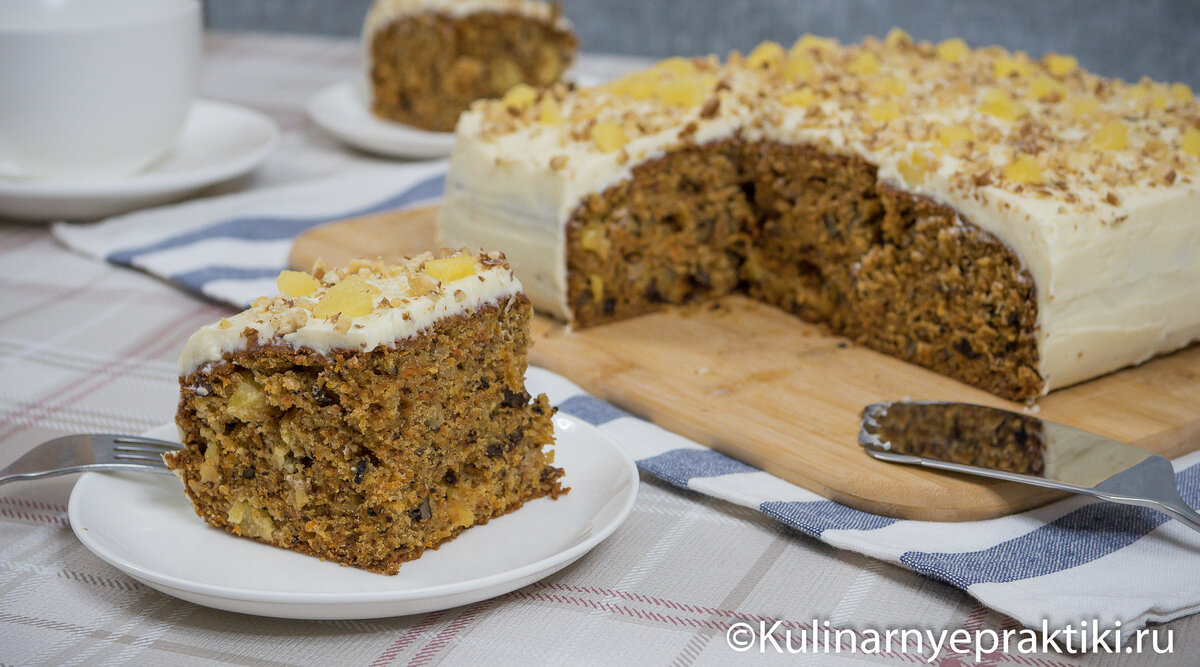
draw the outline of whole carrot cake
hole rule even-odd
[[[504,248],[537,307],[582,328],[680,303],[739,292],[817,322],[860,343],[1012,399],[1027,399],[1187,345],[1200,334],[1200,108],[1187,85],[1108,80],[1081,69],[1073,57],[1051,53],[1039,59],[995,47],[971,49],[960,39],[918,43],[899,30],[849,47],[807,34],[789,48],[768,41],[744,56],[671,59],[598,88],[513,91],[501,100],[477,103],[460,119],[440,222],[444,243]]]
[[[394,265],[359,261],[337,271],[283,272],[278,279],[281,295],[261,298],[248,310],[201,329],[187,343],[181,357],[181,397],[176,419],[185,448],[164,458],[180,477],[197,513],[211,525],[273,545],[371,571],[394,574],[402,563],[472,527],[514,510],[530,499],[561,494],[561,470],[553,466],[551,408],[545,396],[531,397],[524,388],[531,305],[502,255],[459,252],[438,257],[428,254]]]
[[[545,86],[558,80],[574,59],[577,42],[569,22],[563,17],[557,4],[535,0],[376,0],[367,14],[363,34],[372,109],[376,115],[426,129],[440,131],[452,131],[459,115],[475,99],[498,97],[517,84]]]

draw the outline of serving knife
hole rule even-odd
[[[1089,496],[1116,503],[1148,507],[1167,514],[1200,532],[1200,515],[1183,501],[1176,486],[1173,468],[1167,459],[1136,447],[1032,416],[980,405],[930,401],[899,401],[871,404],[864,409],[858,441],[869,455],[880,460],[995,478]]]

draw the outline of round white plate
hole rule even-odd
[[[309,100],[306,110],[313,121],[342,142],[362,150],[391,157],[425,159],[443,157],[450,154],[454,141],[454,133],[429,131],[376,117],[370,110],[364,83],[356,80],[346,80],[323,89]]]
[[[193,104],[179,140],[167,154],[143,172],[125,177],[88,179],[78,178],[60,180],[0,178],[0,217],[39,221],[95,219],[175,200],[208,186],[245,174],[260,165],[279,141],[279,128],[273,120],[255,111],[227,103],[199,100]]]
[[[100,558],[147,585],[175,597],[213,608],[272,617],[327,620],[375,618],[428,612],[468,604],[500,595],[541,579],[569,565],[610,535],[632,510],[639,482],[635,464],[616,443],[585,422],[561,413],[555,416],[556,464],[565,469],[564,484],[572,490],[556,500],[542,498],[526,503],[520,510],[467,530],[436,550],[427,550],[419,559],[402,564],[397,576],[382,575],[339,565],[231,535],[207,525],[194,512],[175,476],[150,473],[87,473],[78,480],[69,500],[70,525],[83,544]],[[174,425],[165,425],[146,435],[174,440]]]

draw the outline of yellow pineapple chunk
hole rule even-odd
[[[1161,110],[1167,107],[1169,102],[1169,98],[1167,93],[1163,91],[1157,91],[1151,95],[1151,107],[1157,110]]]
[[[836,40],[805,33],[793,44],[792,49],[794,51],[812,50],[813,51],[827,51],[836,48],[838,44]]]
[[[477,270],[476,260],[472,255],[461,254],[443,258],[430,260],[425,263],[424,271],[441,283],[446,283],[475,275]]]
[[[1019,56],[1012,57],[1006,56],[1000,56],[994,61],[993,66],[994,76],[998,79],[1003,79],[1011,76],[1024,77],[1028,77],[1032,71],[1029,62]]]
[[[1048,76],[1039,76],[1032,81],[1030,85],[1030,93],[1032,97],[1041,101],[1058,101],[1064,98],[1067,92],[1066,88],[1063,84]]]
[[[1071,114],[1077,118],[1083,118],[1093,114],[1099,109],[1099,102],[1094,98],[1086,97],[1075,100],[1071,105]]]
[[[1077,58],[1073,56],[1054,53],[1049,53],[1043,59],[1043,63],[1047,70],[1055,76],[1064,76],[1076,70],[1078,66]]]
[[[1002,89],[990,89],[984,96],[979,108],[981,112],[991,115],[1002,120],[1012,121],[1026,114],[1028,109],[1011,99]]]
[[[878,122],[885,122],[897,119],[901,114],[899,105],[893,101],[886,101],[868,107],[867,112],[872,119]]]
[[[546,98],[539,107],[539,122],[544,125],[559,125],[563,123],[563,118],[558,102],[551,98]]]
[[[950,38],[939,43],[936,47],[936,52],[939,58],[948,63],[955,64],[961,62],[969,52],[970,49],[964,40],[960,38]]]
[[[591,274],[588,278],[589,289],[592,295],[593,301],[595,303],[599,303],[603,300],[604,292],[604,282],[600,275]]]
[[[685,107],[698,106],[705,100],[708,88],[705,81],[699,77],[689,77],[684,79],[664,82],[660,84],[656,92],[657,99],[666,105]]]
[[[1184,153],[1196,157],[1200,157],[1200,130],[1193,127],[1187,129],[1183,134],[1181,138],[1181,147]]]
[[[815,71],[816,62],[812,57],[806,53],[794,53],[785,60],[782,69],[782,73],[784,77],[791,81],[811,81]]]
[[[300,271],[282,270],[276,279],[277,287],[281,293],[294,298],[302,297],[310,295],[320,287],[320,282],[309,273]]]
[[[1126,124],[1120,120],[1113,120],[1106,123],[1092,136],[1090,143],[1092,147],[1102,150],[1122,150],[1128,146],[1128,130]]]
[[[924,182],[928,173],[936,167],[936,163],[925,155],[917,151],[913,151],[910,156],[900,161],[897,166],[899,172],[904,181],[911,187],[916,186]]]
[[[898,27],[893,27],[887,34],[885,38],[885,45],[891,48],[896,48],[900,46],[913,43],[911,36],[906,32]]]
[[[896,97],[904,95],[907,90],[907,85],[900,79],[893,77],[885,77],[872,82],[869,87],[872,92],[879,96],[884,97],[891,96]]]
[[[876,74],[880,69],[880,64],[877,58],[872,53],[864,51],[855,56],[847,68],[850,73],[858,75],[869,75]]]
[[[610,245],[607,239],[602,224],[590,224],[585,226],[581,233],[580,242],[581,247],[585,250],[599,255],[602,260],[607,260]]]
[[[781,98],[782,103],[787,106],[798,107],[810,107],[816,100],[815,96],[811,89],[805,88],[801,88],[784,94]]]
[[[960,141],[970,141],[974,139],[974,134],[972,130],[966,126],[956,125],[947,125],[939,128],[937,132],[937,140],[944,146],[948,148],[953,144]]]
[[[1172,83],[1169,89],[1170,96],[1175,100],[1181,102],[1190,102],[1193,98],[1193,93],[1190,87],[1185,83]]]
[[[330,318],[339,314],[344,317],[352,318],[370,314],[373,310],[373,297],[369,286],[364,280],[357,276],[350,276],[333,286],[322,296],[313,309],[314,316],[325,318]]]
[[[764,67],[773,67],[784,58],[785,50],[779,43],[771,41],[764,41],[748,54],[746,61],[748,67],[756,69]]]
[[[656,89],[656,79],[652,73],[642,72],[636,72],[627,75],[610,84],[610,89],[616,94],[626,96],[638,100],[646,100],[653,97]]]
[[[230,414],[241,421],[248,423],[260,419],[265,419],[268,405],[266,395],[261,385],[255,381],[251,373],[247,372],[238,372],[239,383],[229,398],[227,405],[227,409]]]
[[[1006,166],[1004,170],[1004,175],[1007,180],[1016,183],[1035,183],[1040,181],[1042,177],[1042,169],[1035,156],[1024,153],[1020,153],[1013,162]]]
[[[695,64],[690,60],[686,58],[676,56],[665,59],[655,65],[654,69],[659,71],[672,73],[679,76],[683,76],[693,74],[696,70]]]
[[[608,153],[620,150],[628,141],[628,137],[620,124],[611,120],[597,122],[592,128],[591,137],[595,145],[601,152]]]
[[[536,99],[537,95],[537,90],[525,83],[518,83],[506,92],[501,101],[506,106],[517,110],[521,110],[530,107]]]

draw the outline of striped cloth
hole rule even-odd
[[[1110,505],[1076,496],[1032,511],[993,520],[955,524],[901,520],[864,513],[838,504],[639,419],[585,393],[565,379],[534,368],[554,389],[550,397],[562,410],[591,423],[623,445],[645,473],[680,487],[755,509],[789,527],[828,544],[893,563],[961,588],[988,606],[1036,629],[1045,621],[1053,628],[1087,621],[1130,631],[1149,622],[1162,622],[1200,611],[1200,534],[1150,509]],[[329,221],[428,203],[441,195],[445,163],[379,167],[314,182],[253,191],[139,212],[88,225],[56,224],[52,233],[70,248],[90,256],[146,271],[210,298],[241,306],[275,290],[273,279],[285,265],[291,240],[302,231]],[[1200,505],[1200,452],[1175,460],[1178,485],[1189,504]]]

